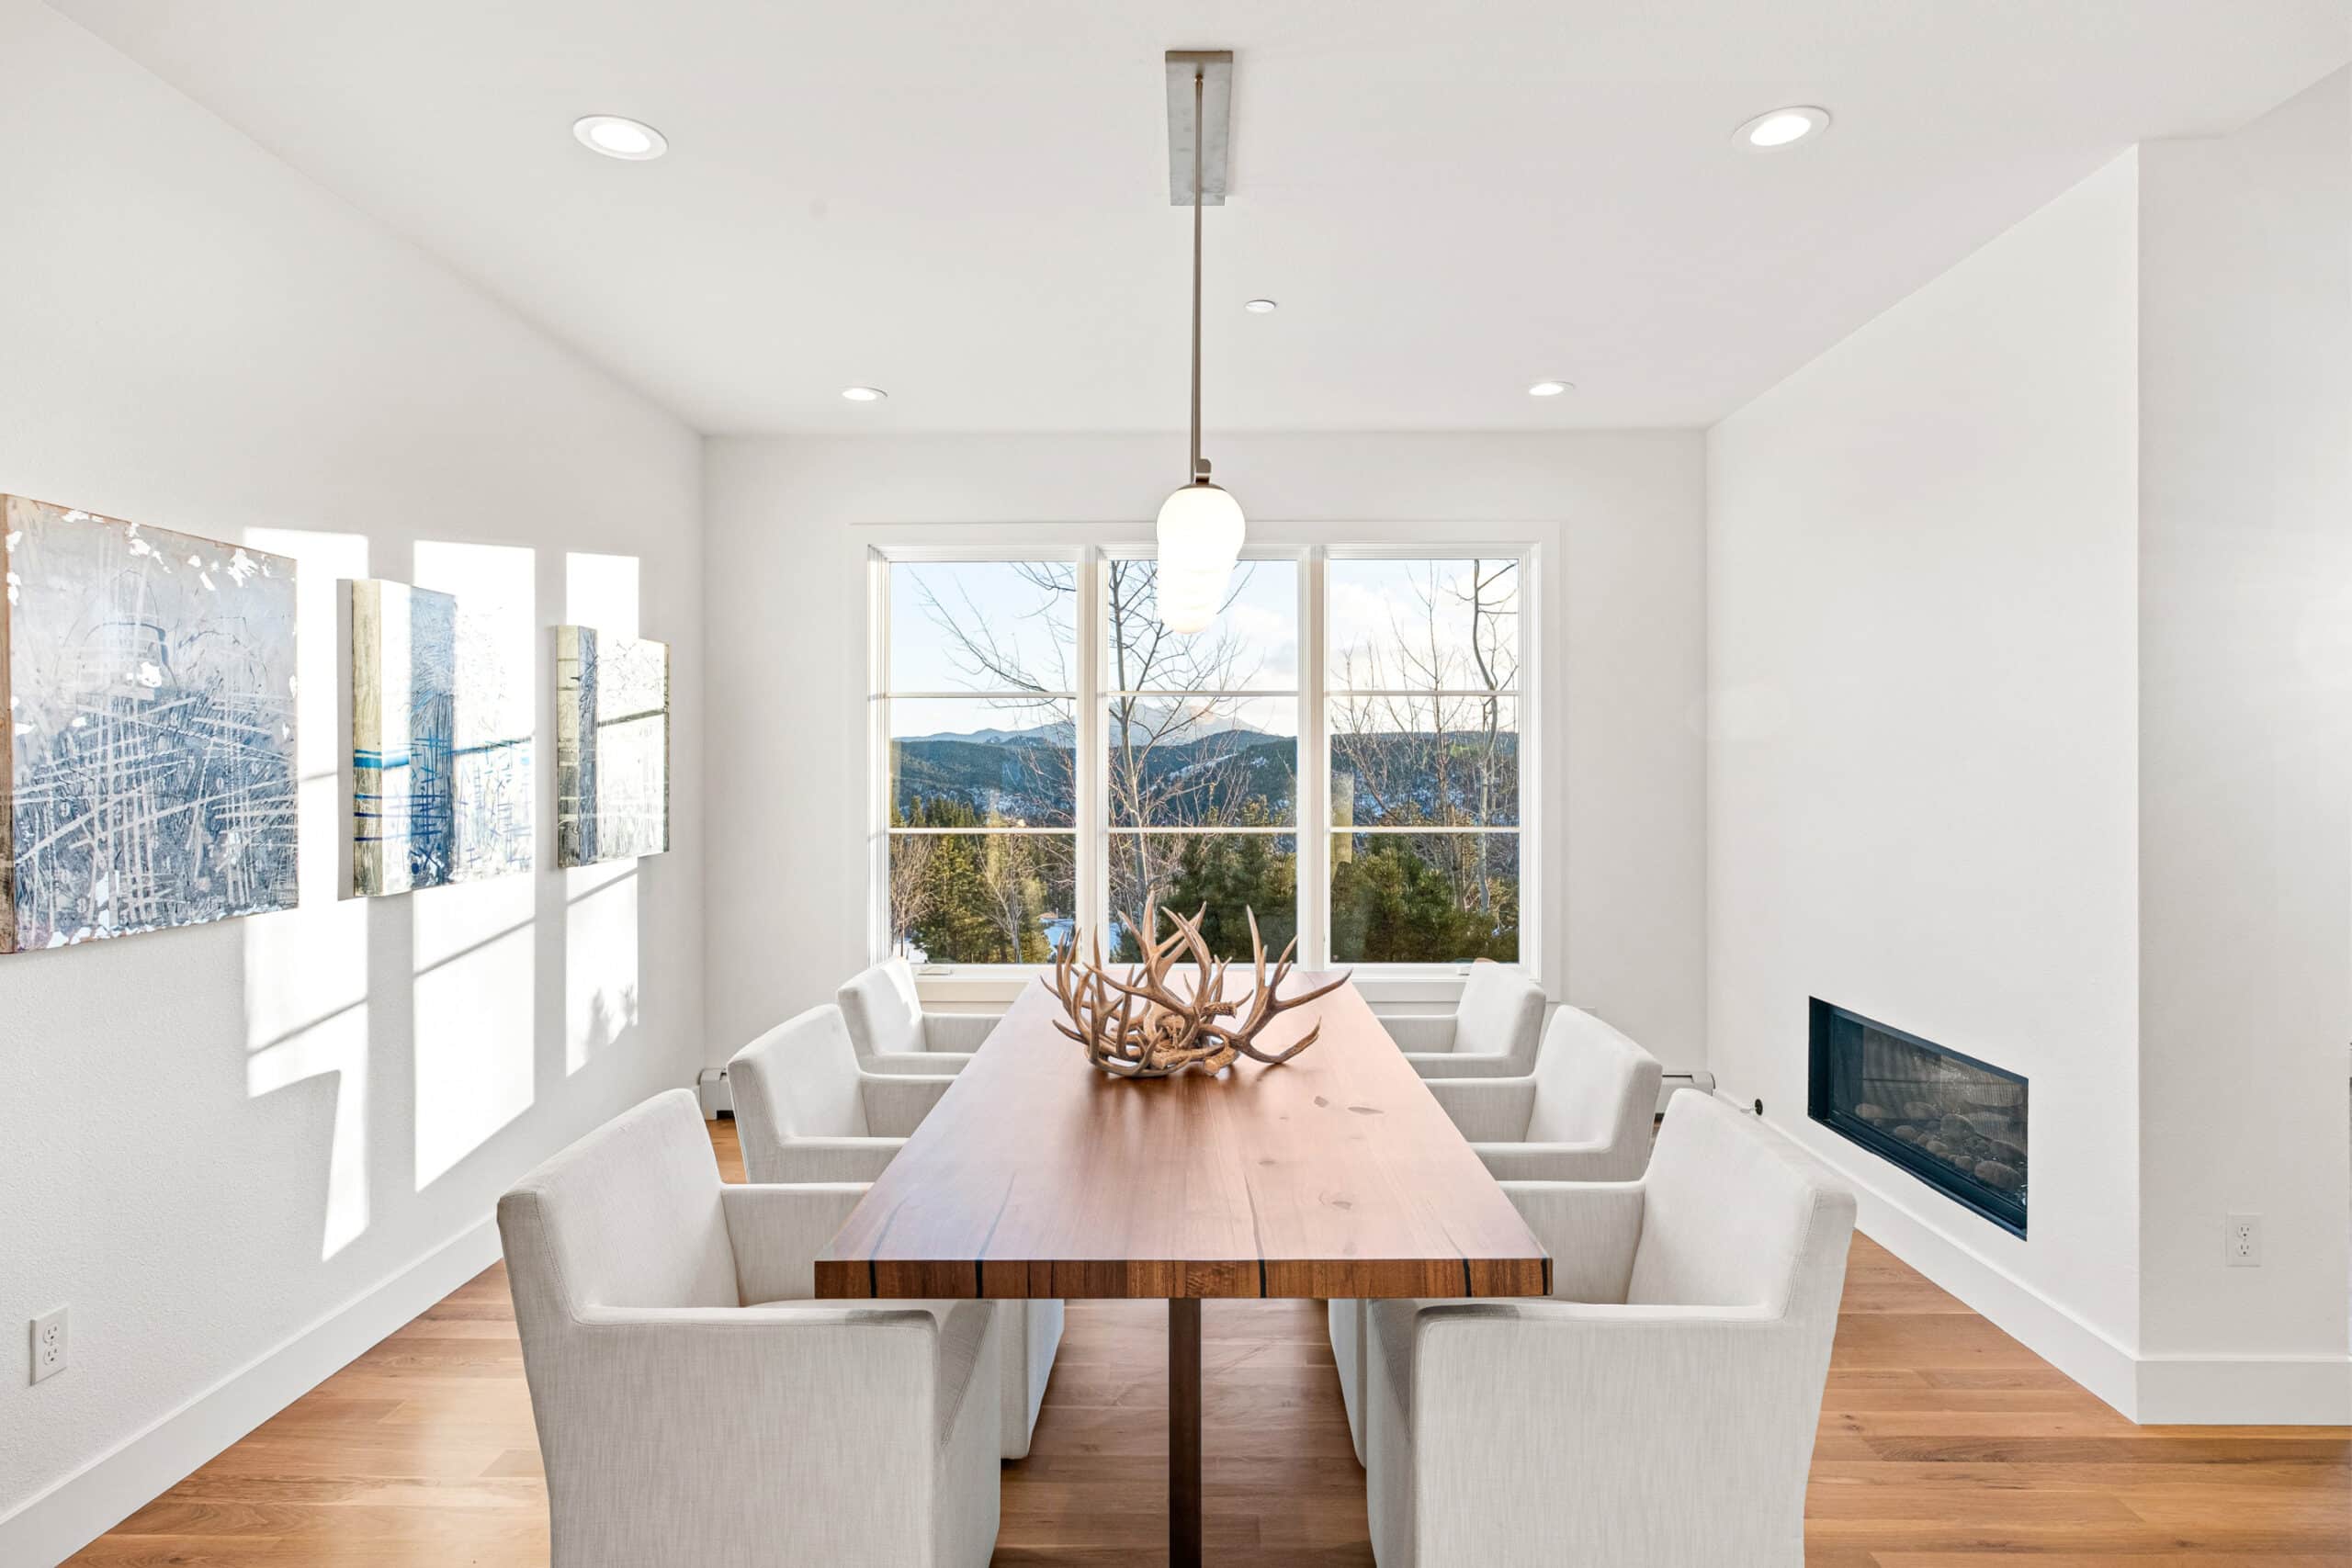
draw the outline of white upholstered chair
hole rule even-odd
[[[1855,1212],[1852,1196],[1773,1143],[1773,1135],[1726,1104],[1693,1091],[1674,1097],[1645,1178],[1623,1184],[1508,1183],[1504,1188],[1554,1258],[1553,1300],[1463,1303],[1375,1302],[1366,1313],[1368,1503],[1374,1555],[1381,1568],[1533,1568],[1565,1562],[1609,1563],[1613,1568],[1802,1568],[1804,1495]]]
[[[1532,1072],[1524,1077],[1432,1080],[1427,1085],[1498,1180],[1610,1181],[1637,1178],[1648,1160],[1662,1076],[1662,1065],[1640,1045],[1591,1013],[1563,1006],[1545,1026]]]
[[[1437,1078],[1523,1076],[1532,1068],[1545,1002],[1541,988],[1517,970],[1482,959],[1472,964],[1454,1014],[1384,1016],[1380,1021],[1423,1077]]]
[[[894,956],[858,974],[838,989],[837,999],[861,1065],[869,1072],[932,1075],[959,1071],[1000,1021],[994,1015],[926,1012],[921,1003],[910,967],[903,957]]]
[[[722,1185],[695,1096],[681,1089],[639,1105],[538,1167],[500,1201],[498,1215],[548,1483],[553,1568],[640,1568],[649,1562],[747,1568],[781,1562],[978,1568],[989,1562],[999,1525],[997,1313],[990,1303],[914,1303],[854,1307],[811,1303],[812,1261],[862,1195],[862,1187],[771,1188]]]
[[[1620,1182],[1639,1177],[1648,1158],[1663,1067],[1638,1044],[1590,1013],[1563,1006],[1545,1026],[1532,1074],[1519,1078],[1432,1079],[1426,1084],[1497,1179]],[[1335,1299],[1327,1303],[1329,1336],[1358,1458],[1364,1460],[1365,1303]]]
[[[822,1003],[771,1031],[736,1055],[727,1068],[747,1179],[753,1183],[873,1181],[954,1079],[878,1076],[860,1071],[837,1007]],[[1005,1459],[1025,1457],[1065,1324],[1064,1304],[1057,1298],[999,1303],[999,1337],[1002,1375],[1001,1452]]]
[[[748,1177],[752,1183],[872,1182],[954,1081],[951,1076],[919,1077],[863,1072],[838,1008],[822,1003],[778,1025],[737,1053],[726,1069]]]

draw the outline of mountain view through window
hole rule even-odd
[[[1327,641],[1319,689],[1303,690],[1301,558],[1244,560],[1216,621],[1197,636],[1170,633],[1158,620],[1152,560],[1115,558],[1087,560],[890,561],[883,709],[888,728],[888,920],[891,948],[920,963],[997,964],[1047,963],[1085,922],[1108,956],[1133,960],[1146,897],[1202,919],[1216,956],[1248,958],[1250,910],[1271,953],[1299,936],[1308,962],[1442,963],[1518,956],[1518,561],[1339,560],[1325,564]],[[1302,812],[1329,848],[1302,898]],[[1324,788],[1302,791],[1303,759],[1329,755]]]

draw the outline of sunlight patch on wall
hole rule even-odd
[[[414,1183],[420,1191],[474,1151],[534,1103],[536,878],[526,873],[458,884],[412,894],[414,1122]],[[477,694],[476,705],[491,739],[535,736],[539,711],[534,552],[523,547],[421,541],[413,547],[415,584],[458,595],[462,636],[471,636],[511,672],[510,685]]]
[[[639,946],[638,862],[623,861],[566,870],[566,1074],[575,1073],[604,1049],[626,1039],[639,1021]],[[639,635],[640,566],[638,557],[572,552],[566,555],[565,622],[624,637]]]
[[[603,1049],[621,1041],[639,1022],[639,896],[638,862],[623,861],[567,870],[567,998],[566,1074],[575,1073]]]
[[[368,575],[368,542],[363,536],[254,527],[244,532],[244,544],[299,561],[297,701],[300,908],[243,922],[248,1096],[258,1099],[313,1077],[333,1077],[333,1113],[321,1247],[321,1259],[331,1258],[366,1231],[370,1220],[368,1180],[368,974],[366,906],[339,899],[345,849],[342,830],[347,798],[340,766],[348,746],[340,705],[338,580]]]
[[[591,626],[606,633],[629,637],[639,637],[640,568],[638,557],[572,552],[566,556],[566,607],[562,619],[569,624]]]

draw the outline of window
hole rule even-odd
[[[1329,649],[1325,665],[1330,826],[1330,956],[1340,963],[1454,962],[1483,957],[1511,964],[1519,959],[1520,560],[1508,558],[1333,560],[1327,571]]]
[[[995,964],[1045,963],[1074,918],[1077,861],[1074,707],[1075,588],[1071,563],[1046,561],[900,563],[889,566],[883,713],[888,778],[887,878],[888,939],[892,951],[933,963]]]
[[[1271,954],[1296,938],[1303,964],[1442,964],[1521,958],[1521,556],[1398,558],[1305,549],[1260,553],[1241,562],[1222,615],[1197,637],[1170,633],[1158,622],[1152,559],[1113,550],[1027,559],[944,558],[912,551],[876,555],[877,908],[887,948],[927,965],[1044,964],[1080,931],[1100,934],[1107,956],[1133,958],[1146,897],[1187,913],[1204,908],[1204,933],[1216,956],[1248,959],[1251,910]]]
[[[1158,624],[1152,560],[1114,558],[1102,563],[1104,644],[1102,675],[1108,788],[1106,952],[1129,960],[1141,956],[1130,921],[1141,919],[1148,895],[1188,916],[1203,909],[1202,932],[1216,958],[1250,957],[1249,911],[1255,910],[1261,938],[1274,954],[1298,934],[1298,564],[1295,559],[1242,561],[1217,621],[1196,637],[1171,635]]]

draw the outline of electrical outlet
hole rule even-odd
[[[2254,1214],[2229,1214],[2225,1224],[2225,1263],[2232,1267],[2259,1267],[2261,1263],[2261,1216]]]
[[[68,1348],[68,1307],[62,1306],[31,1320],[31,1382],[38,1383],[66,1369]]]

